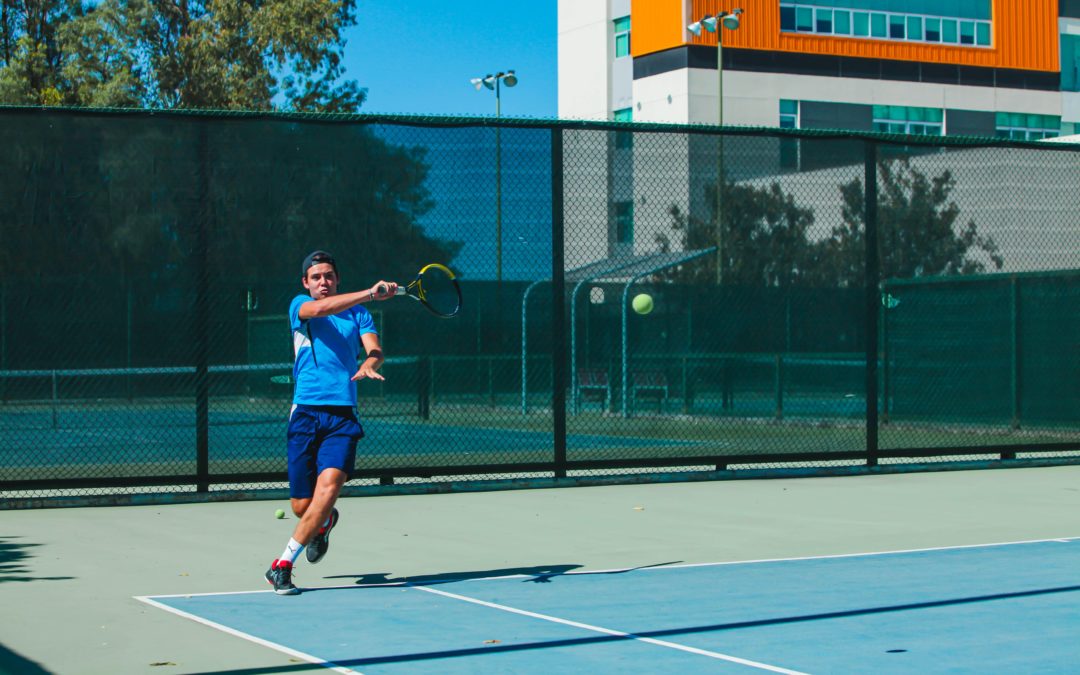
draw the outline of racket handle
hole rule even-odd
[[[395,292],[395,296],[406,295],[406,290],[402,285],[398,285]],[[387,290],[387,286],[381,284],[378,288],[379,295],[384,294]]]

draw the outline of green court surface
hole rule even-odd
[[[661,565],[795,558],[1076,537],[1080,532],[1080,466],[819,478],[754,480],[422,495],[351,497],[338,502],[342,515],[329,555],[316,567],[300,561],[295,577],[306,588],[400,581],[621,569]],[[0,511],[0,596],[11,614],[0,630],[0,671],[16,673],[211,673],[230,674],[328,672],[298,658],[150,607],[136,597],[266,590],[261,574],[286,543],[296,521],[272,516],[283,500],[194,504]],[[333,625],[335,616],[296,615],[295,622]]]

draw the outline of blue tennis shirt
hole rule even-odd
[[[364,306],[358,305],[334,315],[302,321],[299,317],[300,306],[313,299],[308,295],[298,295],[291,301],[289,313],[294,349],[294,404],[357,406],[357,384],[350,379],[358,369],[358,358],[361,352],[361,334],[376,333],[371,313]]]

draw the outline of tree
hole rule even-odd
[[[980,235],[973,219],[958,230],[959,206],[950,198],[957,182],[949,169],[932,179],[905,160],[879,160],[878,243],[881,278],[910,278],[935,275],[973,274],[986,271],[988,265],[1000,270],[1004,262],[992,237]],[[831,238],[823,242],[821,282],[860,287],[865,281],[865,193],[861,179],[857,179],[840,187],[843,203],[843,224],[833,229]]]
[[[341,61],[344,29],[356,23],[354,0],[27,0],[0,0],[0,102],[10,104],[270,110],[280,95],[285,108],[304,111],[357,112],[366,94],[355,81],[345,80]]]
[[[720,256],[708,256],[677,268],[663,277],[683,283],[712,284],[717,278],[717,263],[723,264],[724,284],[785,287],[799,284],[812,266],[812,248],[808,242],[808,232],[814,222],[813,211],[797,206],[792,195],[784,193],[777,182],[766,188],[725,183],[722,201],[723,212]],[[672,227],[681,248],[685,250],[700,250],[716,245],[716,212],[715,185],[706,188],[706,202],[713,206],[710,220],[706,221],[684,214],[675,206],[671,207]],[[671,250],[671,240],[665,235],[657,235],[657,241],[663,251]]]
[[[865,283],[865,196],[861,179],[840,186],[843,223],[833,228],[829,237],[813,241],[808,236],[815,219],[812,211],[797,205],[792,196],[775,183],[766,188],[726,183],[723,196],[722,264],[724,284],[781,287],[793,286],[858,287]],[[951,274],[972,274],[1003,267],[1003,259],[992,237],[980,235],[973,219],[957,229],[960,209],[951,196],[957,182],[948,169],[932,179],[912,166],[908,159],[879,161],[878,232],[881,279]],[[672,206],[672,228],[682,249],[698,250],[715,245],[715,207],[709,220],[694,219]],[[715,284],[717,256],[710,256],[670,272],[664,278],[685,283]],[[672,241],[665,234],[656,238],[662,250],[670,250]],[[707,188],[706,202],[714,205],[714,187]]]

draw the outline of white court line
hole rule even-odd
[[[524,610],[440,590],[426,586],[413,586],[414,589],[516,614],[539,619],[614,636],[635,640],[655,645],[735,663],[768,671],[790,675],[807,675],[799,671],[791,670],[730,655],[709,651],[675,643],[636,635],[628,633]]]
[[[241,638],[317,665],[321,665],[336,672],[351,675],[363,675],[358,671],[347,668],[325,660],[243,632],[224,625],[172,607],[158,602],[147,596],[134,596],[135,599],[177,615]],[[180,596],[156,596],[160,597],[182,597]]]
[[[656,566],[569,571],[549,576],[604,574],[702,567],[741,565],[778,562],[787,562],[864,557],[881,556],[928,552],[998,547],[1055,542],[1060,543],[1071,543],[1080,541],[1080,537],[1057,538],[949,546],[883,551],[782,558],[773,558],[715,562],[675,564]],[[522,578],[532,578],[546,575],[542,574],[519,574],[463,579],[450,577],[425,581],[424,585],[431,584],[454,583]],[[235,591],[171,594],[159,594],[147,597],[161,598],[190,597],[273,593],[271,589],[256,591]],[[398,582],[365,584],[353,584],[322,587],[317,587],[320,591],[341,589],[417,586],[406,579]]]
[[[717,566],[744,565],[761,563],[788,562],[882,556],[929,552],[1024,545],[1044,543],[1071,543],[1080,541],[1080,537],[1058,538],[948,546],[883,551],[780,558],[757,559],[717,562],[675,564],[658,566],[623,568],[604,570],[589,570],[569,571],[562,574],[571,575],[603,574],[635,571],[645,571]],[[537,575],[512,575],[515,576],[529,577]],[[491,577],[483,580],[499,578]]]

